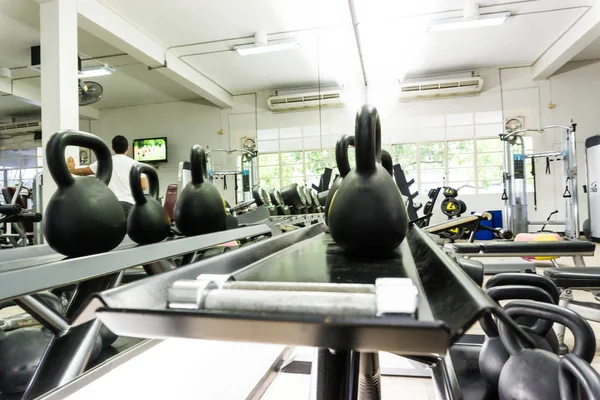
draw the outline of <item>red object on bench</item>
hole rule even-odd
[[[168,185],[165,197],[165,201],[163,207],[169,217],[171,222],[174,220],[174,213],[175,205],[177,201],[177,194],[178,186],[179,185],[175,184]]]

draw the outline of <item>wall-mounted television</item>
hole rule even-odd
[[[135,161],[142,162],[152,163],[155,162],[168,162],[167,151],[167,137],[157,137],[155,138],[134,139],[133,144],[133,157]]]

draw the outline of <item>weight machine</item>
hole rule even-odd
[[[500,139],[503,143],[503,182],[504,188],[502,196],[504,202],[504,213],[503,218],[504,226],[515,234],[529,232],[529,225],[542,225],[543,222],[528,220],[526,166],[526,160],[530,159],[533,164],[535,158],[561,157],[563,162],[563,174],[565,182],[565,188],[563,195],[565,202],[565,221],[553,221],[554,225],[565,225],[565,237],[571,241],[579,238],[578,194],[577,189],[576,145],[575,138],[576,124],[572,122],[570,126],[552,125],[537,129],[526,129],[519,127],[506,127],[508,134],[500,134]],[[524,143],[522,135],[527,132],[537,132],[541,133],[556,128],[564,129],[565,133],[562,151],[525,154]]]

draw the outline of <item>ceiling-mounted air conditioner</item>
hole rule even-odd
[[[481,91],[483,86],[483,79],[480,77],[465,77],[467,78],[447,79],[443,79],[419,82],[405,83],[400,83],[400,100],[408,101],[409,100],[438,98],[458,96],[478,95]]]
[[[29,121],[12,122],[10,123],[0,124],[0,135],[9,135],[23,133],[33,132],[41,130],[41,120],[31,120]]]
[[[344,103],[342,95],[342,90],[326,90],[328,91],[302,93],[286,95],[272,96],[268,98],[267,102],[270,109],[277,112],[286,111],[308,109],[313,109],[321,107],[339,107],[344,106]]]

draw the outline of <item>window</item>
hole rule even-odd
[[[425,195],[430,189],[442,186],[449,186],[459,189],[461,194],[501,193],[503,189],[502,175],[503,171],[503,144],[498,138],[478,139],[388,145],[383,147],[392,155],[394,164],[400,164],[408,179],[416,180],[411,190],[417,190]],[[291,183],[297,183],[309,186],[313,184],[317,185],[325,167],[335,168],[335,150],[329,149],[289,152],[258,154],[259,172],[261,186],[268,188],[278,188]],[[532,153],[532,137],[524,137],[525,153]],[[530,175],[531,163],[527,161],[528,190],[533,190],[533,180]],[[349,159],[351,167],[355,166],[354,148],[349,148]]]
[[[22,181],[24,187],[32,188],[35,175],[42,170],[43,156],[42,148],[32,148],[30,149],[4,150],[0,150],[0,188],[7,186],[15,186]]]

